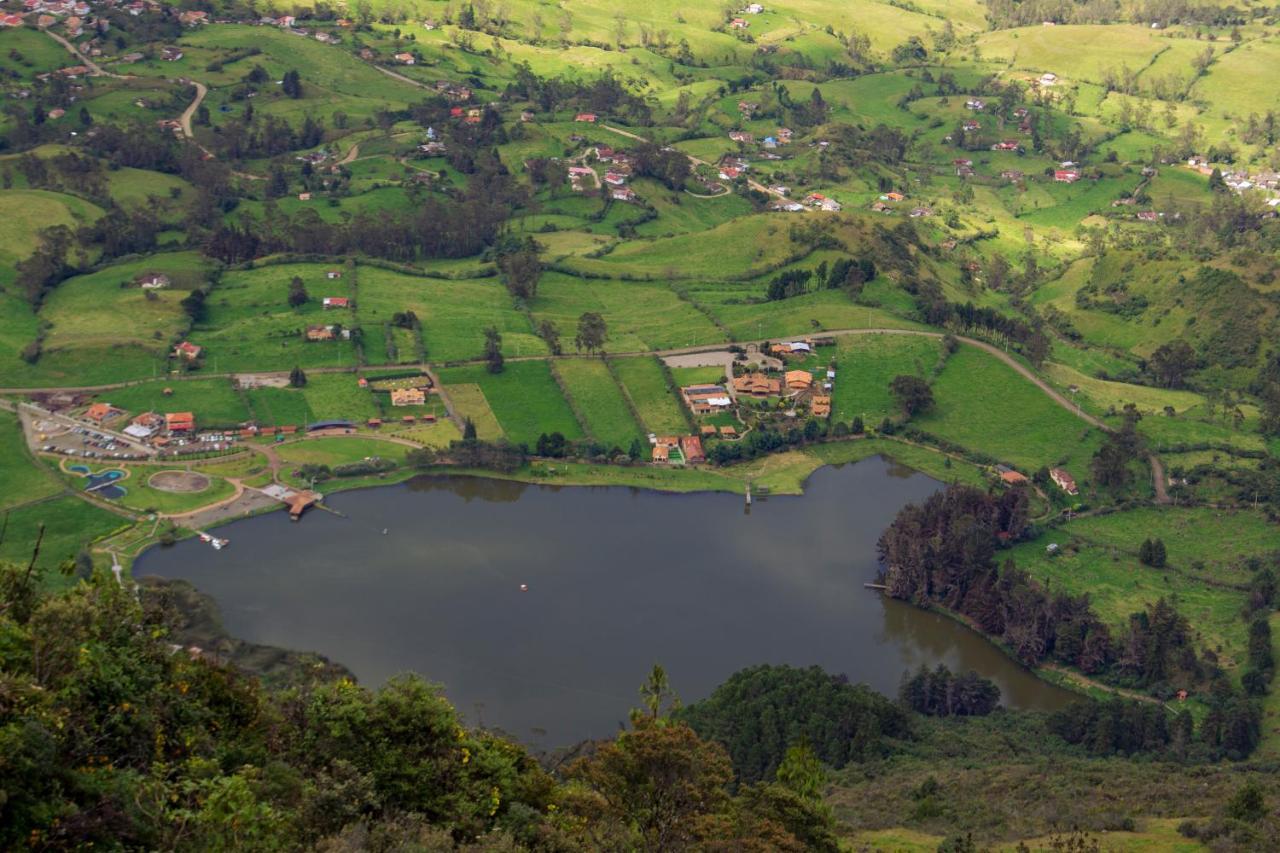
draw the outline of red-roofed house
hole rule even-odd
[[[681,451],[687,463],[693,464],[698,463],[705,462],[706,458],[702,448],[701,437],[694,435],[680,437],[680,443]]]
[[[349,297],[324,297],[322,302],[324,309],[336,308],[340,308],[344,309],[349,307]]]
[[[1054,468],[1050,470],[1050,477],[1055,484],[1068,494],[1073,496],[1078,494],[1078,487],[1076,482],[1070,473],[1061,468]]]
[[[184,341],[174,347],[174,356],[188,361],[192,361],[199,357],[202,352],[202,347],[195,345],[188,341]]]
[[[1063,170],[1061,169],[1054,172],[1054,178],[1055,182],[1073,183],[1080,179],[1081,175],[1077,170]]]
[[[574,122],[596,123],[597,119],[597,115],[593,113],[580,113],[575,116]]]

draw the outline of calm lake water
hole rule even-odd
[[[877,574],[875,541],[903,504],[924,498],[940,486],[936,481],[879,459],[815,472],[803,497],[773,497],[746,509],[742,497],[720,494],[670,495],[631,489],[534,486],[473,478],[422,478],[403,485],[333,495],[327,502],[346,518],[315,510],[295,524],[282,512],[237,522],[220,530],[233,544],[220,553],[194,540],[143,555],[134,572],[189,580],[219,603],[228,632],[251,641],[321,653],[347,666],[369,686],[410,669],[444,685],[446,694],[469,719],[499,727],[538,746],[557,746],[611,733],[638,702],[637,688],[654,662],[663,664],[685,703],[701,699],[735,671],[757,663],[816,664],[893,696],[904,670],[939,662],[993,678],[1013,708],[1060,707],[1071,695],[1040,681],[974,633],[949,619],[888,599],[862,586]]]

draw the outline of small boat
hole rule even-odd
[[[520,590],[523,592],[527,592],[529,588],[527,584],[522,583],[521,585],[520,583]]]
[[[210,543],[215,550],[221,550],[229,544],[229,540],[225,539],[213,538]]]

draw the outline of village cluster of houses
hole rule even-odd
[[[1274,194],[1280,190],[1280,171],[1266,169],[1253,173],[1228,167],[1220,169],[1220,173],[1226,186],[1235,192],[1240,194],[1251,190],[1266,191],[1268,195],[1267,204],[1273,208],[1280,207],[1280,197]],[[1215,167],[1203,156],[1197,155],[1188,158],[1186,165],[1200,174],[1208,176],[1212,174]]]
[[[829,368],[819,383],[809,370],[797,369],[782,371],[780,376],[756,370],[733,377],[727,386],[719,384],[701,384],[682,387],[680,392],[683,402],[695,416],[709,416],[732,410],[740,398],[748,397],[759,400],[774,398],[786,399],[796,403],[807,403],[814,417],[828,417],[831,412],[831,396],[836,376],[835,369]],[[771,357],[784,361],[809,357],[813,352],[815,344],[811,341],[776,342],[767,349]],[[720,431],[721,438],[728,434]]]

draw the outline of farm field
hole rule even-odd
[[[626,451],[633,441],[643,438],[641,426],[632,414],[627,400],[604,361],[600,359],[568,359],[555,362],[554,367],[577,411],[581,413],[590,435],[597,441],[609,448],[617,447]]]
[[[515,443],[534,445],[540,435],[558,432],[571,440],[585,437],[572,410],[557,386],[546,361],[510,362],[502,374],[489,374],[483,366],[469,366],[443,369],[438,373],[447,390],[457,384],[473,384],[481,390],[506,438]]]
[[[656,358],[648,356],[613,359],[612,365],[634,407],[639,414],[643,426],[651,433],[667,435],[680,433],[688,427],[678,395],[678,389],[669,386],[661,365]]]

